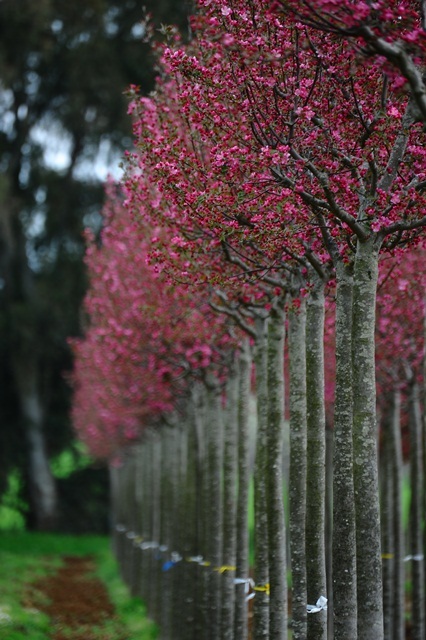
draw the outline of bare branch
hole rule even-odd
[[[414,122],[411,100],[408,104],[401,123],[402,127],[400,132],[397,136],[390,154],[388,162],[383,174],[383,175],[378,184],[378,188],[385,192],[389,191],[396,176],[400,165],[404,157],[409,137],[409,128]]]
[[[233,319],[236,325],[244,331],[248,335],[254,339],[256,338],[256,333],[253,327],[252,327],[247,323],[244,320],[237,310],[228,307],[224,307],[217,305],[211,301],[209,301],[210,308],[218,313],[224,314]]]
[[[408,231],[418,229],[426,226],[426,215],[421,218],[416,220],[406,221],[408,220],[396,222],[382,229],[381,229],[380,233],[384,239],[388,235],[401,231]]]

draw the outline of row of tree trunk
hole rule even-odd
[[[424,579],[422,427],[418,386],[411,384],[409,398],[411,503],[409,527],[404,527],[402,512],[403,462],[399,422],[400,402],[395,394],[392,418],[382,418],[380,463],[382,496],[381,525],[374,520],[374,504],[380,498],[374,483],[375,470],[368,467],[362,455],[366,445],[352,438],[353,417],[347,397],[357,377],[349,357],[337,357],[335,413],[334,445],[326,465],[326,425],[324,395],[324,291],[319,278],[306,303],[288,309],[290,459],[287,519],[284,512],[283,447],[284,419],[284,362],[285,320],[284,305],[277,305],[267,317],[257,317],[254,357],[257,428],[254,468],[250,463],[249,438],[249,402],[252,372],[251,349],[247,341],[230,365],[225,387],[213,376],[195,384],[186,405],[166,422],[146,430],[143,442],[125,453],[121,464],[112,468],[114,536],[115,549],[125,582],[146,601],[150,616],[159,623],[163,640],[206,638],[210,640],[241,638],[285,640],[290,631],[294,640],[328,638],[370,640],[373,636],[362,611],[371,607],[385,638],[405,639],[407,617],[410,623],[412,638],[424,640]],[[349,285],[336,319],[336,352],[348,350],[347,325],[352,293]],[[249,489],[252,478],[254,487],[254,536],[249,536]],[[379,592],[371,594],[372,584],[377,584],[377,549],[379,556]],[[377,437],[369,443],[374,461]],[[369,567],[374,582],[366,579]],[[353,460],[359,469],[352,472]],[[407,591],[406,578],[412,579]]]

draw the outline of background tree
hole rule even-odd
[[[137,1],[115,2],[110,0],[78,2],[71,5],[55,0],[34,4],[26,0],[5,0],[0,6],[0,204],[0,335],[2,395],[1,412],[2,434],[0,492],[5,488],[8,473],[13,468],[22,469],[30,504],[28,523],[39,528],[52,527],[57,517],[57,495],[48,460],[52,454],[61,450],[72,438],[68,416],[69,394],[62,373],[72,365],[65,337],[79,333],[79,306],[86,287],[82,259],[82,229],[84,225],[99,226],[99,211],[103,197],[101,182],[107,164],[117,164],[121,151],[132,143],[123,92],[131,82],[140,84],[144,92],[151,88],[154,74],[149,48],[141,42],[145,30],[141,6]],[[161,22],[176,22],[185,30],[186,4],[163,0],[152,4],[158,28]]]

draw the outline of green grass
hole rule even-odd
[[[31,583],[44,575],[55,572],[61,564],[61,555],[93,556],[97,567],[96,573],[106,586],[117,613],[117,621],[108,621],[101,627],[90,630],[99,634],[101,640],[123,640],[154,640],[157,636],[156,626],[146,618],[145,608],[139,599],[130,597],[126,588],[119,577],[116,563],[110,551],[109,538],[97,536],[72,536],[19,532],[0,534],[0,640],[46,640],[52,627],[48,617],[33,607],[26,607],[22,601],[25,591]]]

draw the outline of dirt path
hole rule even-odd
[[[108,593],[100,580],[93,576],[95,565],[91,557],[80,557],[71,556],[63,558],[64,564],[56,574],[42,578],[31,585],[31,593],[28,597],[33,600],[32,605],[41,610],[50,617],[52,625],[50,640],[98,640],[103,636],[99,634],[99,627],[109,621],[114,620],[114,608],[109,599]],[[114,635],[114,640],[119,640],[119,636]],[[98,627],[97,633],[94,627]]]

